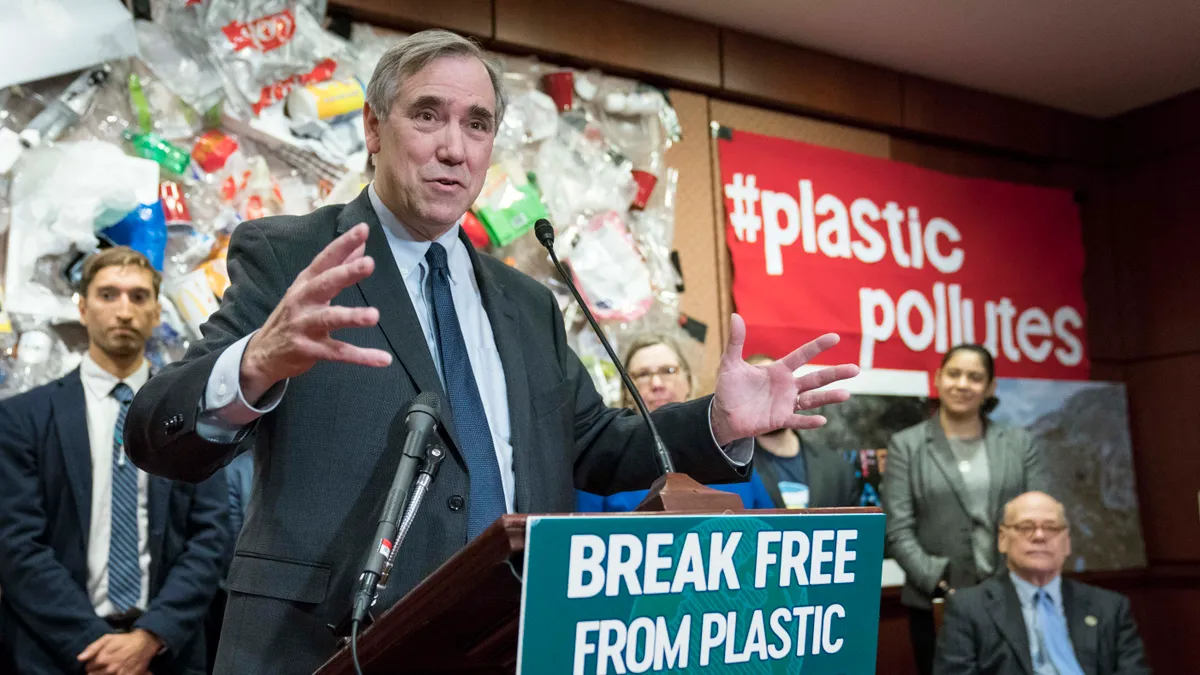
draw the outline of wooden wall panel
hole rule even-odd
[[[991,94],[913,76],[903,76],[904,98],[903,125],[906,129],[938,137],[948,138],[1017,151],[1034,156],[1047,157],[1054,155],[1054,116],[1050,109]]]
[[[1200,454],[1196,451],[1200,430],[1200,353],[1182,357],[1150,360],[1125,365],[1123,369],[1127,381],[1138,493],[1147,555],[1151,563],[1174,562],[1200,562],[1200,517],[1197,500],[1200,489]]]
[[[667,164],[679,170],[679,181],[676,199],[674,246],[679,253],[685,289],[681,299],[681,311],[706,324],[708,328],[702,363],[692,364],[699,379],[699,394],[711,394],[724,341],[721,327],[723,323],[721,296],[723,292],[713,271],[717,260],[717,225],[712,206],[714,199],[710,170],[711,163],[708,121],[708,100],[706,96],[672,89],[670,96],[684,132],[683,139],[668,151]]]
[[[1104,164],[1108,158],[1108,129],[1109,125],[1106,121],[1058,111],[1052,111],[1053,123],[1053,156],[1058,159],[1079,162],[1097,166]]]
[[[1128,593],[1133,613],[1145,646],[1148,665],[1158,674],[1195,673],[1200,659],[1200,589],[1193,583],[1189,588],[1152,588],[1135,590]]]
[[[585,60],[601,67],[611,67],[655,75],[678,83],[713,89],[720,86],[719,28],[711,25],[612,0],[573,0],[569,3],[552,0],[495,0],[495,38],[498,44]]]
[[[432,27],[440,27],[478,37],[491,38],[493,33],[492,0],[439,0],[435,2],[424,2],[417,0],[330,0],[330,8],[337,9],[356,19],[388,26],[417,30]]]
[[[747,34],[723,29],[723,87],[728,92],[759,100],[777,102],[846,119],[893,127],[900,126],[902,118],[901,77],[896,72]]]
[[[990,156],[903,139],[893,139],[891,143],[891,159],[946,173],[964,177],[985,178],[1016,183],[1041,184],[1045,180],[1043,166],[1035,162],[996,156]]]
[[[1195,309],[1200,294],[1200,275],[1196,274],[1196,251],[1200,251],[1200,227],[1195,226],[1196,176],[1200,175],[1200,145],[1188,150],[1168,155],[1158,160],[1124,167],[1116,171],[1112,189],[1111,217],[1118,253],[1114,268],[1120,276],[1120,288],[1127,340],[1125,358],[1134,358],[1177,354],[1200,351],[1200,313]]]
[[[1082,235],[1086,259],[1083,284],[1088,313],[1087,320],[1089,358],[1094,362],[1120,359],[1124,356],[1125,328],[1120,295],[1121,277],[1128,272],[1118,263],[1120,259],[1111,211],[1112,187],[1108,171],[1103,168],[1075,164],[1055,163],[1044,168],[1042,184],[1075,191],[1083,228]]]
[[[1157,104],[1145,107],[1119,117],[1111,123],[1110,153],[1114,162],[1127,162],[1163,154],[1190,146],[1200,144],[1200,126],[1195,121],[1200,118],[1200,89]]]
[[[737,130],[769,135],[855,152],[876,157],[887,158],[890,154],[891,141],[886,134],[713,99],[710,104],[710,119],[714,122]],[[725,239],[724,210],[716,140],[712,140],[713,158],[711,169],[714,200],[713,206],[716,225],[717,272],[720,286],[721,313],[724,320],[721,331],[722,343],[728,337],[728,318],[734,309],[732,297],[732,267]]]

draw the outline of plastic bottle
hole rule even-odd
[[[191,163],[191,158],[188,152],[170,143],[156,133],[136,133],[126,130],[123,135],[130,141],[137,156],[154,161],[171,173],[177,175],[184,175]]]
[[[84,113],[99,89],[107,80],[111,72],[111,67],[106,64],[87,70],[75,79],[65,90],[44,109],[21,131],[19,136],[21,144],[27,148],[36,147],[47,141],[54,141],[69,127],[77,122]]]

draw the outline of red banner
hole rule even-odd
[[[745,355],[762,352],[777,357],[823,332],[838,332],[843,341],[821,361],[857,363],[864,368],[932,371],[950,346],[965,342],[984,343],[996,357],[999,377],[1088,379],[1082,280],[1084,260],[1078,209],[1068,191],[956,177],[886,160],[744,132],[725,130],[718,144],[726,212],[726,237],[734,268],[734,304],[749,326]]]

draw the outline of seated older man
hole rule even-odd
[[[1007,556],[1008,573],[955,593],[948,602],[935,658],[934,675],[1141,675],[1150,673],[1127,597],[1062,577],[1061,568],[1071,549],[1068,525],[1063,505],[1042,492],[1027,492],[1007,503],[999,533],[999,551]]]

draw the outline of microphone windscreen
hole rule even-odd
[[[440,419],[441,401],[440,397],[437,393],[429,391],[421,391],[414,399],[410,407],[410,411],[418,406],[429,408],[434,416]]]

